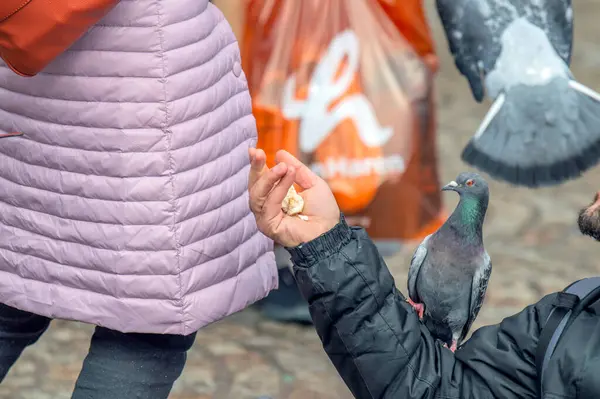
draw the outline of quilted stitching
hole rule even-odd
[[[240,53],[232,33],[219,11],[205,0],[122,0],[112,12],[42,73],[34,78],[19,78],[0,62],[0,132],[19,131],[25,135],[0,141],[0,257],[0,302],[52,317],[80,320],[123,331],[187,334],[244,307],[262,297],[278,283],[270,242],[257,229],[249,210],[246,189],[248,168],[247,149],[254,141],[256,133],[246,81],[232,72]]]

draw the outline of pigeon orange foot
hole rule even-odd
[[[420,303],[416,303],[414,302],[409,298],[408,297],[407,301],[415,310],[417,312],[419,319],[422,319],[423,318],[424,310],[424,305]]]
[[[453,340],[451,345],[449,349],[453,352],[455,352],[457,348],[457,341],[455,340]],[[442,345],[447,348],[448,348],[447,344],[445,343]]]

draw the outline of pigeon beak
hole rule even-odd
[[[443,191],[456,191],[456,189],[458,186],[458,185],[455,181],[451,181],[440,190]]]

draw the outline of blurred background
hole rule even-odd
[[[484,229],[485,243],[494,267],[485,303],[474,327],[498,322],[548,293],[560,290],[576,279],[600,274],[600,244],[579,235],[576,223],[578,211],[591,202],[596,191],[600,190],[600,168],[596,168],[581,178],[558,187],[536,190],[529,190],[491,181],[491,199]],[[262,396],[277,399],[350,399],[350,394],[323,353],[320,342],[312,327],[268,320],[254,307],[200,331],[184,372],[171,395],[171,399],[254,399]],[[0,387],[0,398],[23,399],[68,399],[88,348],[92,327],[64,321],[56,321],[38,344],[28,349]],[[427,14],[439,59],[439,69],[434,79],[435,97],[437,104],[437,142],[439,181],[445,183],[467,168],[459,159],[462,148],[477,128],[490,104],[474,103],[465,78],[459,75],[448,52],[444,35],[432,0],[425,0]],[[599,38],[600,4],[597,0],[578,0],[574,2],[575,36],[571,69],[579,81],[595,90],[600,90],[600,44]],[[408,243],[386,260],[401,291],[406,293],[406,277],[411,256],[416,244]],[[458,198],[450,192],[442,197],[445,210],[452,210]],[[220,7],[227,8],[227,0],[222,0]],[[423,184],[429,184],[429,178],[423,178]]]

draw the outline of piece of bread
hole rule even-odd
[[[297,193],[293,185],[292,185],[288,191],[288,192],[282,203],[282,209],[287,215],[292,216],[297,215],[303,211],[304,205],[304,201],[302,197]]]

